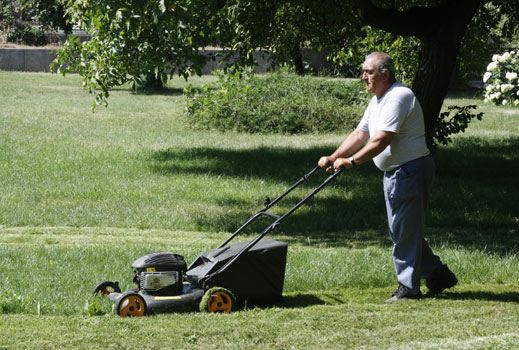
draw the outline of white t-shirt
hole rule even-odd
[[[379,100],[376,96],[372,98],[357,128],[369,133],[371,139],[378,130],[396,133],[390,145],[372,160],[381,171],[391,171],[407,162],[430,154],[425,141],[425,136],[424,119],[422,109],[412,90],[400,83],[395,82]]]

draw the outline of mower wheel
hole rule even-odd
[[[92,293],[94,295],[101,293],[101,296],[105,296],[110,294],[113,293],[121,293],[121,290],[119,286],[117,280],[116,282],[108,281],[103,281],[95,286]]]
[[[200,312],[208,312],[212,313],[217,312],[222,312],[229,313],[235,308],[236,300],[233,294],[230,290],[220,287],[213,287],[206,291],[200,303]]]
[[[137,293],[126,293],[118,300],[116,308],[117,314],[122,317],[131,316],[137,317],[144,316],[147,311],[147,306],[143,296]]]

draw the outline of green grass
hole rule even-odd
[[[192,130],[184,125],[182,89],[187,83],[173,80],[166,94],[135,95],[123,88],[113,92],[108,109],[99,106],[92,114],[90,97],[81,90],[81,79],[73,75],[64,78],[52,75],[0,72],[0,272],[0,349],[87,349],[96,348],[143,349],[324,349],[516,349],[519,345],[519,287],[518,190],[519,166],[519,110],[484,105],[477,96],[457,92],[450,95],[445,104],[478,104],[485,113],[483,120],[472,123],[466,133],[455,137],[453,144],[435,151],[437,171],[427,222],[427,237],[434,249],[457,275],[461,284],[436,299],[390,305],[382,304],[396,286],[391,260],[391,244],[387,234],[380,173],[370,164],[345,173],[289,218],[273,233],[273,237],[290,243],[283,302],[268,308],[251,307],[229,315],[181,313],[126,320],[110,313],[104,316],[88,316],[84,309],[94,284],[107,279],[120,281],[123,289],[132,287],[131,263],[144,253],[165,250],[183,254],[189,263],[201,252],[212,250],[261,206],[266,195],[274,198],[313,167],[320,155],[329,153],[345,138],[343,134],[289,136],[283,135],[253,135]],[[282,213],[327,176],[317,173],[274,211]],[[215,79],[203,76],[190,81],[196,85]],[[244,239],[265,226],[255,224]]]

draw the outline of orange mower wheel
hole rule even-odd
[[[147,308],[146,303],[143,296],[137,293],[129,293],[122,296],[119,300],[116,308],[117,314],[123,317],[129,316],[138,317],[146,315]]]
[[[206,291],[200,303],[200,311],[205,312],[216,313],[214,312],[223,313],[229,313],[235,308],[236,300],[232,292],[227,289],[220,287],[214,287]]]

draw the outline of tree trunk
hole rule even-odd
[[[160,90],[164,89],[164,85],[161,76],[160,72],[154,73],[156,72],[152,72],[147,75],[143,86],[141,87],[145,90]]]
[[[296,73],[299,75],[304,75],[305,73],[305,69],[303,60],[301,52],[299,45],[294,45],[291,52],[292,59],[294,64]]]
[[[428,144],[431,144],[434,130],[434,123],[440,112],[450,84],[453,72],[455,68],[458,54],[462,39],[471,20],[475,14],[481,2],[480,0],[472,1],[472,8],[465,6],[454,5],[445,16],[440,26],[434,31],[429,34],[420,37],[422,45],[419,58],[419,68],[415,77],[412,88],[421,104],[424,114],[425,127]]]
[[[419,37],[422,45],[419,57],[419,68],[412,87],[423,109],[426,132],[429,141],[431,140],[435,119],[439,114],[448,89],[462,39],[467,27],[483,0],[453,0],[447,1],[435,7],[411,7],[405,13],[392,9],[375,7],[370,1],[362,0],[353,0],[354,6],[358,11],[360,16],[368,25],[400,35]]]
[[[422,44],[419,60],[420,67],[414,79],[412,89],[420,102],[424,113],[425,128],[428,140],[430,144],[435,121],[440,112],[450,84],[453,70],[455,66],[457,55],[461,41],[445,40],[445,37],[438,35],[433,35],[421,40]]]

